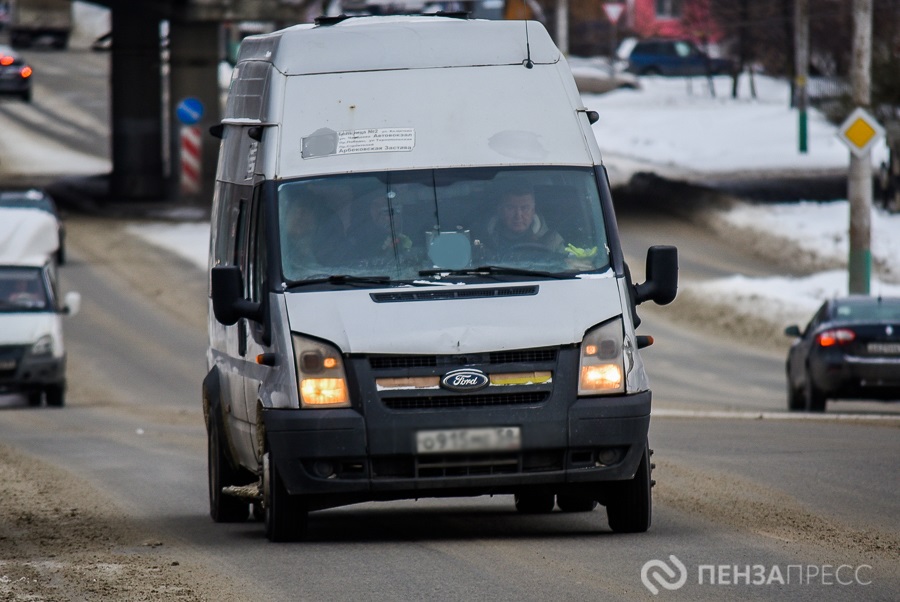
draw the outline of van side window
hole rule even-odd
[[[249,297],[251,301],[260,301],[264,294],[264,282],[267,271],[267,261],[264,212],[259,196],[260,189],[257,188],[251,208],[248,232],[248,249],[247,264],[245,272]]]

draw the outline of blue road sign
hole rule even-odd
[[[193,97],[189,97],[181,100],[176,109],[176,115],[180,122],[186,125],[193,125],[200,121],[203,115],[204,110],[202,102],[198,99]]]

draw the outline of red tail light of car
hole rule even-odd
[[[20,74],[23,79],[25,79],[29,77],[33,74],[33,72],[32,68],[26,65],[27,66],[23,66],[20,70]]]
[[[14,60],[15,59],[11,56],[7,55],[0,55],[0,66],[8,66],[13,64]]]
[[[853,341],[856,336],[853,330],[847,329],[834,329],[824,331],[818,334],[816,338],[817,343],[822,347],[829,347],[837,345],[844,345]]]

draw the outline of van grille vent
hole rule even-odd
[[[508,405],[530,405],[542,403],[549,399],[550,391],[534,391],[512,394],[455,395],[404,397],[386,397],[381,400],[386,407],[395,410],[426,409],[468,407],[482,407]]]
[[[399,369],[423,367],[443,367],[468,366],[487,363],[493,365],[509,363],[523,363],[556,362],[557,354],[557,349],[553,348],[545,349],[530,349],[492,352],[485,354],[472,354],[447,356],[425,355],[377,355],[369,356],[369,362],[372,369],[376,370]]]
[[[433,291],[389,292],[373,293],[369,296],[377,303],[449,300],[492,298],[537,295],[539,286],[522,286],[520,287],[508,287],[461,289]]]

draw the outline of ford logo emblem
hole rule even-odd
[[[458,369],[445,374],[441,381],[442,386],[447,389],[457,391],[471,391],[480,389],[486,387],[490,381],[489,377],[479,370],[469,369]]]

